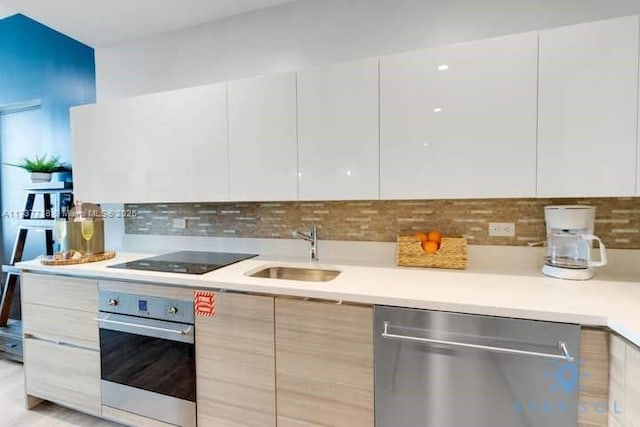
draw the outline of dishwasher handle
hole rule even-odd
[[[381,335],[384,338],[394,339],[416,343],[429,344],[434,344],[453,347],[477,350],[500,353],[544,358],[548,359],[561,360],[568,362],[574,362],[575,358],[570,354],[565,342],[559,341],[557,345],[562,354],[543,353],[500,347],[468,343],[419,337],[389,333],[388,329],[390,325],[388,321],[384,321],[384,329]]]

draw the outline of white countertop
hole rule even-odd
[[[148,254],[121,253],[114,259],[102,262],[65,266],[44,266],[37,260],[19,263],[17,267],[27,271],[78,276],[160,283],[204,289],[221,289],[270,294],[277,294],[363,303],[459,312],[571,323],[593,326],[607,326],[630,341],[640,346],[640,278],[607,275],[583,282],[562,280],[544,277],[537,271],[501,274],[476,268],[463,271],[396,267],[392,265],[378,266],[351,265],[329,262],[311,263],[294,259],[260,257],[240,262],[203,275],[193,275],[107,268],[107,266],[149,256]],[[337,269],[342,273],[330,282],[307,282],[249,277],[247,274],[269,265],[283,265]]]

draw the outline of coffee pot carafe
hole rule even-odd
[[[545,206],[545,219],[547,227],[547,253],[542,271],[546,276],[575,280],[588,280],[594,276],[594,267],[604,266],[607,262],[606,249],[601,240],[593,234],[595,218],[595,207],[576,205],[568,205],[566,206]],[[593,260],[593,242],[598,242],[599,250],[599,260]]]

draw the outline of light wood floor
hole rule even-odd
[[[29,411],[24,409],[24,380],[23,365],[0,358],[0,427],[68,427],[72,426],[79,427],[118,427],[119,425],[108,422],[68,409],[46,402]]]

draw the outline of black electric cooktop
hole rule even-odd
[[[257,254],[225,253],[220,252],[181,251],[161,255],[109,266],[115,268],[167,272],[191,274],[203,274],[243,260],[249,259],[257,256]]]

